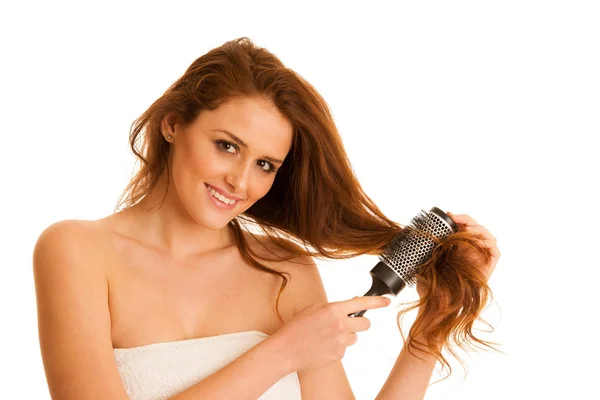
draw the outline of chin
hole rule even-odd
[[[199,218],[195,219],[197,224],[211,230],[217,231],[221,230],[227,226],[231,220],[231,218],[222,218],[224,217],[219,218],[215,217],[213,218],[209,218],[203,217],[205,218]]]

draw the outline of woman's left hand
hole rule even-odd
[[[478,241],[482,247],[489,249],[491,256],[490,262],[487,265],[483,266],[483,272],[487,279],[489,279],[497,264],[501,254],[497,246],[497,240],[488,229],[480,225],[471,216],[464,214],[454,214],[450,212],[447,212],[448,216],[458,225],[460,231],[470,232],[481,236],[481,240]]]
[[[448,216],[458,225],[459,232],[470,232],[480,236],[482,238],[477,242],[483,247],[489,249],[491,257],[488,263],[482,266],[482,271],[487,282],[489,279],[497,264],[501,254],[497,246],[497,239],[491,234],[489,230],[478,224],[471,216],[464,214],[454,214],[450,212],[447,212]],[[419,297],[422,298],[425,296],[426,289],[419,283],[417,283],[416,287]],[[478,259],[481,257],[480,253],[474,251],[472,256],[467,255],[467,258],[473,259],[475,264],[481,264]],[[463,246],[460,250],[467,251]]]

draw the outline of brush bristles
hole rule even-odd
[[[393,239],[379,256],[380,260],[393,269],[396,274],[402,279],[407,286],[412,286],[416,285],[416,275],[418,271],[418,267],[426,262],[430,257],[436,244],[443,238],[454,232],[449,225],[440,217],[436,213],[422,211],[412,219],[410,224],[406,226],[404,230]]]

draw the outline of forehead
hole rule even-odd
[[[292,141],[293,129],[291,124],[284,115],[280,113],[274,104],[265,98],[233,98],[212,111],[205,110],[201,112],[196,122],[203,130],[210,131],[216,129],[227,130],[243,140],[251,149],[264,154],[283,157],[289,151]]]

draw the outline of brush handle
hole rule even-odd
[[[383,267],[389,271],[389,268],[381,261],[370,273],[372,280],[372,286],[363,296],[379,296],[387,294],[397,294],[404,286],[403,282],[396,281],[394,287],[395,291],[387,284],[373,272]],[[348,314],[349,317],[360,317],[364,315],[367,310],[363,310],[355,313]],[[399,284],[402,287],[398,287]]]

